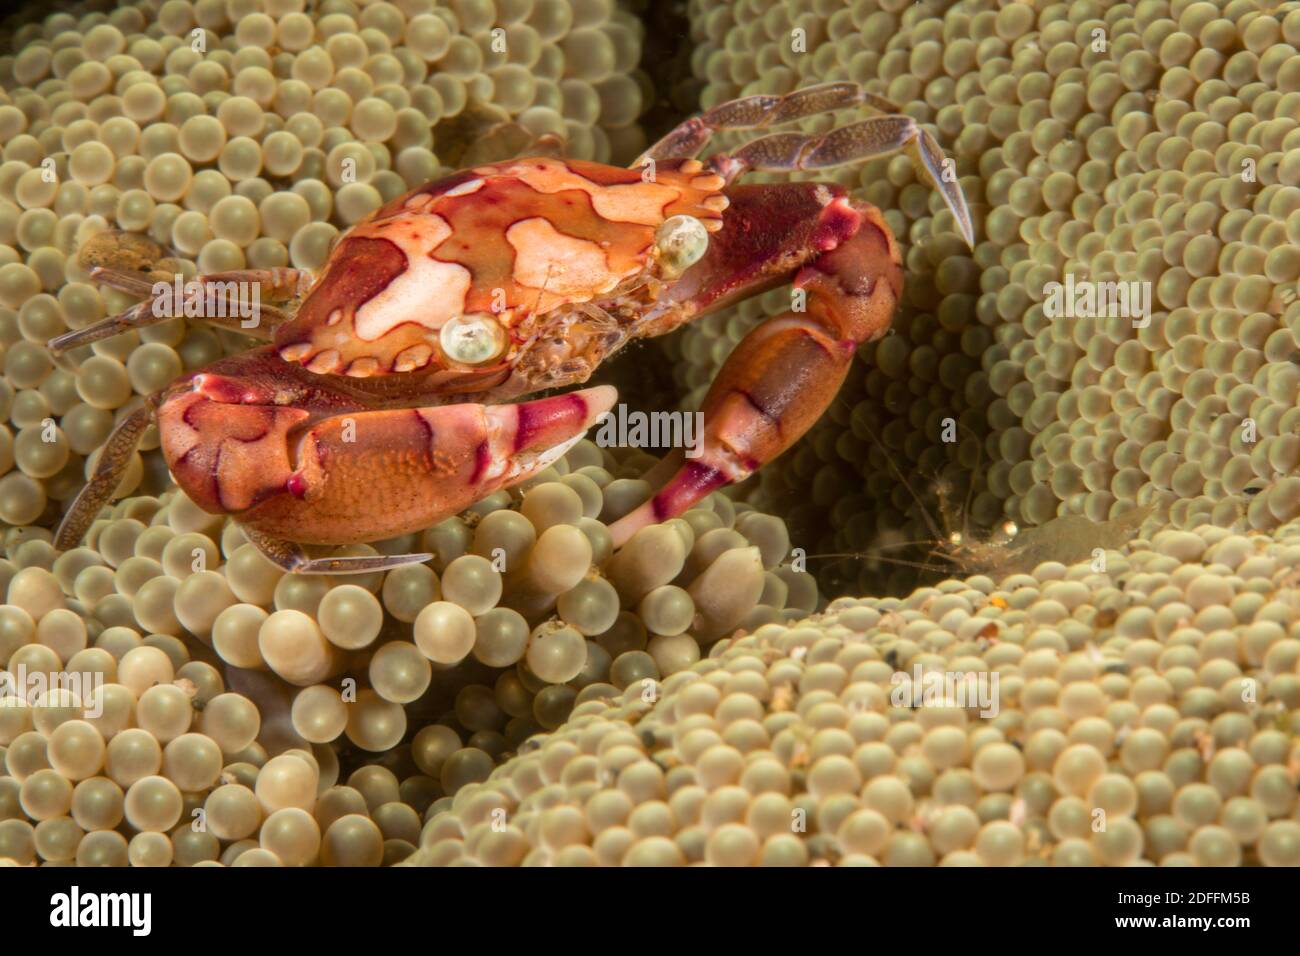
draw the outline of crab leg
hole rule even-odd
[[[885,113],[817,136],[796,132],[773,133],[747,143],[730,154],[718,153],[708,159],[708,165],[730,183],[746,171],[804,171],[830,168],[904,150],[917,170],[940,192],[968,246],[974,247],[974,231],[967,203],[953,170],[935,139],[909,116],[901,115],[890,102],[862,90],[852,82],[822,84],[780,96],[756,95],[724,103],[698,117],[686,121],[649,149],[638,162],[694,156],[716,131],[767,128],[807,116],[854,106],[866,106]]]
[[[267,535],[248,524],[239,523],[240,529],[259,552],[274,564],[289,573],[342,575],[388,570],[410,564],[424,563],[434,556],[430,553],[416,553],[392,555],[375,555],[345,556],[311,559],[297,543]]]
[[[172,288],[165,280],[158,280],[151,274],[129,270],[96,267],[91,270],[90,277],[106,286],[145,299],[122,312],[81,329],[70,331],[49,341],[48,348],[57,354],[134,329],[156,325],[193,312],[193,317],[261,340],[270,340],[276,326],[288,320],[289,314],[260,300],[264,294],[267,299],[283,301],[305,293],[312,279],[306,271],[280,267],[261,270],[239,270],[202,276],[197,279],[200,288],[211,287],[204,294],[215,298],[216,311],[197,301],[198,292],[188,282],[182,285],[184,301],[161,304],[155,290],[160,284]],[[258,286],[257,299],[247,303],[244,291],[251,285]]]
[[[717,172],[729,181],[746,171],[805,171],[829,168],[901,151],[908,155],[913,165],[938,191],[951,212],[967,245],[974,248],[973,226],[963,192],[938,143],[909,116],[883,115],[833,130],[821,137],[795,133],[774,133],[749,142],[730,155],[717,154],[708,161]]]
[[[111,434],[103,447],[94,472],[85,486],[80,490],[62,519],[53,541],[53,547],[60,551],[71,549],[79,543],[103,507],[113,496],[129,466],[133,455],[145,430],[151,422],[159,396],[149,396],[142,405],[124,417]]]
[[[898,109],[892,102],[863,90],[853,82],[832,82],[797,90],[785,95],[754,95],[725,102],[702,114],[682,122],[647,150],[632,166],[641,166],[648,159],[659,161],[672,158],[689,158],[695,156],[718,131],[745,130],[774,127],[806,117],[847,108],[866,107],[882,113],[897,113]]]
[[[806,297],[803,311],[789,311],[765,321],[739,342],[721,369],[703,403],[704,433],[698,456],[685,461],[652,498],[609,528],[616,548],[642,527],[680,515],[711,492],[742,480],[789,448],[820,418],[839,390],[859,344],[881,337],[888,328],[901,292],[901,253],[877,210],[869,206],[853,206],[838,199],[827,204],[813,234],[823,250],[798,269],[793,286]]]

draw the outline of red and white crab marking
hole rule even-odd
[[[381,223],[361,223],[351,235],[398,242],[409,267],[390,281],[379,293],[356,309],[352,319],[356,335],[365,342],[374,342],[403,322],[413,322],[435,332],[449,319],[460,313],[472,280],[470,270],[457,263],[445,262],[435,257],[435,251],[452,233],[451,227],[441,216],[411,211]],[[430,296],[430,290],[437,290],[437,296]],[[342,310],[334,310],[333,314],[343,315]]]
[[[293,319],[277,337],[281,357],[316,372],[360,377],[416,371],[429,367],[464,367],[446,352],[438,334],[451,319],[470,314],[492,315],[505,331],[503,352],[490,358],[490,368],[508,363],[513,351],[530,336],[532,320],[567,306],[590,302],[655,265],[655,231],[668,217],[693,216],[709,231],[719,230],[728,200],[721,192],[725,182],[693,160],[663,164],[647,182],[638,170],[622,170],[590,163],[542,158],[482,166],[390,202],[344,234],[333,251],[322,276]]]

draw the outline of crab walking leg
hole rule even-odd
[[[244,269],[208,274],[197,277],[197,281],[204,284],[237,285],[246,286],[256,284],[259,288],[259,295],[271,301],[284,301],[307,294],[314,279],[309,271],[286,267],[272,267],[264,269]],[[109,287],[131,294],[154,297],[158,281],[149,273],[104,267],[96,267],[91,270],[91,278]]]
[[[369,555],[310,558],[297,543],[269,536],[247,524],[239,524],[240,529],[259,552],[274,564],[289,573],[344,575],[389,570],[410,564],[424,563],[434,556],[430,553],[417,553],[390,555]]]
[[[81,346],[115,336],[123,332],[153,325],[169,320],[170,316],[157,317],[151,313],[151,301],[146,300],[132,306],[122,312],[81,329],[68,332],[49,340],[46,346],[55,357]]]
[[[740,481],[785,451],[821,417],[841,386],[859,344],[881,337],[888,328],[902,289],[900,251],[875,208],[841,206],[836,210],[846,237],[799,269],[793,285],[805,296],[805,311],[791,311],[767,320],[741,340],[723,366],[703,402],[704,432],[698,457],[686,458],[670,480],[648,501],[609,528],[615,548],[624,543],[640,528],[680,515],[711,492]]]
[[[892,102],[863,90],[854,82],[832,82],[797,90],[785,95],[754,95],[725,102],[702,114],[684,121],[648,149],[632,166],[640,166],[650,159],[657,161],[674,158],[689,158],[698,154],[716,132],[732,130],[747,130],[774,127],[806,117],[847,108],[865,107],[884,113],[897,113],[898,109]]]
[[[284,301],[306,295],[316,278],[310,271],[288,267],[271,267],[263,269],[242,269],[204,275],[200,280],[209,283],[223,283],[258,284],[261,290],[260,294],[272,301]]]
[[[487,406],[471,403],[430,407],[347,411],[314,418],[304,409],[271,405],[237,383],[203,382],[199,389],[170,399],[160,411],[160,435],[175,478],[199,506],[215,513],[231,513],[277,564],[317,572],[326,565],[301,566],[302,556],[280,543],[341,544],[376,540],[424,529],[466,508],[487,495],[526,479],[562,456],[616,400],[617,392],[607,385],[513,405]],[[339,567],[340,573],[372,567]]]
[[[102,449],[93,474],[74,499],[58,528],[52,546],[59,551],[69,550],[79,543],[104,506],[112,497],[120,484],[143,434],[152,420],[158,397],[152,396],[141,406],[125,416],[110,435]]]
[[[96,266],[90,273],[92,280],[127,294],[144,296],[143,300],[122,312],[78,330],[70,331],[49,341],[48,348],[57,354],[134,329],[144,328],[187,315],[262,340],[271,340],[275,327],[291,318],[286,312],[262,300],[283,301],[305,293],[311,281],[311,274],[301,270],[280,267],[261,270],[239,270],[202,276],[197,279],[206,301],[199,302],[192,286],[182,284],[182,301],[174,302],[170,290],[164,299],[157,293],[160,285],[172,290],[175,286],[145,273]],[[256,285],[257,298],[250,302],[244,291]]]
[[[729,155],[719,154],[708,160],[713,169],[730,181],[747,171],[808,171],[825,169],[901,151],[906,153],[914,166],[942,196],[968,246],[974,248],[974,233],[968,205],[955,175],[955,167],[949,164],[937,142],[909,116],[883,115],[832,130],[821,137],[792,132],[771,134],[749,142]]]
[[[727,102],[680,124],[643,154],[633,167],[652,161],[694,157],[717,131],[765,129],[813,115],[862,105],[883,114],[816,136],[797,132],[775,133],[756,139],[732,152],[715,154],[706,164],[730,183],[747,170],[768,171],[816,170],[833,167],[899,151],[906,152],[916,169],[940,192],[968,246],[974,248],[974,231],[966,200],[954,173],[935,139],[889,101],[865,91],[853,82],[833,82],[797,90],[783,96],[755,95]]]

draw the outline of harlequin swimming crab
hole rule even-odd
[[[909,117],[852,83],[829,83],[779,96],[756,95],[722,104],[672,130],[627,169],[544,156],[476,166],[392,200],[341,235],[318,278],[296,269],[244,270],[200,277],[193,289],[255,287],[255,327],[215,315],[200,316],[268,342],[185,375],[121,421],[56,534],[56,548],[75,546],[117,487],[143,431],[156,415],[163,454],[179,486],[204,510],[232,515],[258,549],[287,571],[345,574],[428,560],[428,554],[311,558],[300,545],[359,543],[426,528],[501,488],[524,480],[561,456],[616,400],[608,385],[507,405],[527,393],[585,381],[599,364],[632,340],[658,335],[727,304],[792,280],[807,306],[769,319],[742,340],[727,360],[703,403],[703,453],[692,460],[673,452],[654,471],[654,496],[610,527],[615,547],[642,527],[678,515],[709,493],[744,478],[789,447],[817,420],[839,389],[858,345],[885,334],[902,289],[900,250],[879,211],[827,183],[733,184],[744,171],[820,170],[904,149],[941,194],[968,244],[973,230],[964,197],[936,142]],[[118,268],[95,268],[94,279],[146,299],[126,312],[50,342],[56,352],[181,314],[178,305],[158,309],[151,276]],[[820,136],[775,131],[702,162],[694,157],[717,131],[764,128],[847,107],[866,107],[879,114]]]

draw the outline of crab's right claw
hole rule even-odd
[[[486,434],[475,449],[476,465],[464,507],[496,491],[525,481],[564,456],[615,404],[618,390],[611,386],[597,386],[552,397],[508,405],[480,406],[447,406],[444,411],[451,413],[454,408],[480,408],[487,425]],[[436,429],[439,408],[426,413]]]
[[[312,544],[391,538],[395,526],[411,531],[425,528],[463,510],[492,493],[525,481],[562,457],[614,404],[618,392],[607,385],[517,404],[489,406],[469,403],[418,408],[377,410],[328,418],[309,426],[298,438],[291,439],[288,457],[283,432],[263,425],[256,433],[266,449],[255,470],[259,487],[247,489],[248,455],[263,453],[246,442],[236,449],[246,460],[242,467],[233,455],[216,456],[216,448],[199,455],[178,443],[173,456],[183,468],[191,463],[203,473],[194,476],[195,495],[207,486],[224,492],[207,507],[234,510],[239,522],[267,539]],[[320,573],[320,567],[303,568],[300,556],[287,552],[277,564]],[[219,410],[229,421],[232,410],[250,414],[249,406],[228,406]],[[164,442],[183,431],[164,427]]]

